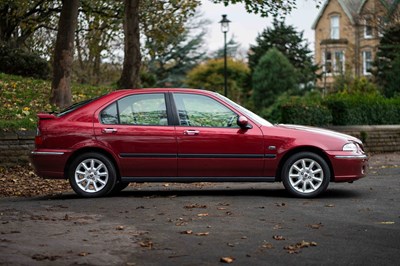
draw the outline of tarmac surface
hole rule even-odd
[[[94,199],[81,199],[71,193],[61,195],[27,198],[0,198],[0,265],[216,265],[230,263],[234,265],[394,265],[400,262],[400,177],[399,154],[372,156],[370,173],[367,177],[353,183],[331,183],[326,193],[315,199],[301,199],[290,197],[280,183],[244,183],[148,184],[138,187],[130,187],[117,196]]]

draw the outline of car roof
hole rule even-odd
[[[183,88],[140,88],[136,89],[129,89],[117,90],[110,93],[114,95],[116,94],[123,95],[133,93],[131,92],[138,93],[159,92],[193,92],[203,94],[201,93],[208,94],[213,94],[214,92],[201,89]]]

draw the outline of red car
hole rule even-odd
[[[365,176],[369,157],[364,153],[362,141],[354,137],[323,129],[291,125],[273,125],[245,108],[214,92],[190,89],[136,89],[115,91],[104,96],[74,105],[57,114],[38,114],[39,119],[35,144],[35,150],[31,152],[31,160],[38,175],[44,178],[68,179],[74,191],[81,196],[88,197],[102,196],[122,190],[131,182],[282,182],[287,190],[293,195],[306,198],[317,196],[327,189],[329,182],[350,182]]]

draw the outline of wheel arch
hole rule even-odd
[[[119,166],[116,160],[112,154],[106,150],[98,147],[85,147],[75,151],[68,159],[66,165],[65,163],[64,174],[65,176],[68,180],[68,172],[71,165],[75,159],[76,158],[81,155],[86,153],[90,153],[93,152],[101,154],[107,157],[113,164],[114,165],[118,181],[120,178],[120,173]]]
[[[328,166],[331,173],[330,180],[331,182],[334,181],[334,172],[331,161],[330,160],[328,156],[322,149],[312,146],[300,146],[302,147],[297,147],[288,151],[285,153],[280,161],[276,171],[276,180],[278,181],[282,181],[282,169],[286,161],[293,155],[300,152],[311,152],[316,154],[322,157],[326,162]]]

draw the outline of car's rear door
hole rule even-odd
[[[144,93],[140,94],[132,94],[110,104],[98,112],[99,122],[94,124],[96,139],[109,149],[118,157],[120,171],[121,177],[168,177],[177,175],[177,144],[174,125],[170,125],[166,106],[165,93]]]
[[[188,93],[184,93],[174,92],[172,96],[178,120],[176,130],[178,145],[178,176],[183,177],[249,177],[262,176],[264,164],[263,136],[260,128],[254,126],[250,129],[242,129],[237,126],[237,122],[238,113],[211,96]]]

